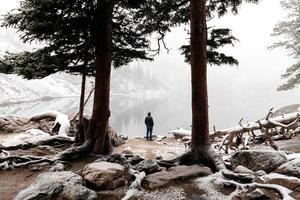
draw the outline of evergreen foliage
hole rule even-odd
[[[287,68],[286,72],[282,76],[282,78],[286,78],[288,79],[286,83],[278,87],[278,90],[288,90],[293,88],[300,84],[300,0],[286,0],[281,2],[282,7],[287,10],[288,14],[285,20],[278,23],[275,27],[273,31],[273,36],[277,36],[281,38],[281,40],[273,45],[272,48],[283,47],[288,50],[291,55],[296,59],[296,63],[293,65]]]
[[[37,41],[42,43],[43,47],[33,52],[7,53],[3,58],[0,67],[0,72],[9,73],[16,73],[30,79],[33,78],[41,78],[57,71],[64,71],[74,73],[84,73],[93,75],[95,70],[95,36],[95,22],[96,2],[92,0],[85,1],[77,0],[71,2],[67,0],[45,0],[41,1],[31,0],[22,0],[19,8],[5,15],[3,20],[2,27],[11,27],[16,29],[21,33],[20,37],[23,42],[28,42]],[[139,4],[134,1],[128,0],[126,1],[116,1],[113,13],[113,34],[112,38],[113,42],[112,50],[113,62],[114,67],[119,67],[127,64],[135,59],[153,60],[146,52],[150,47],[150,42],[147,34],[144,34],[143,27],[140,21],[136,20],[128,13],[134,13]],[[85,61],[87,59],[87,66],[85,66]]]
[[[164,0],[160,1],[156,0],[149,0],[150,3],[142,5],[139,12],[136,13],[138,19],[139,15],[143,15],[146,11],[147,18],[143,18],[143,25],[148,28],[145,29],[158,33],[158,51],[162,46],[166,47],[164,40],[165,34],[170,31],[170,27],[175,27],[184,24],[188,24],[190,20],[190,0],[181,0],[177,1],[171,0]],[[226,55],[218,50],[226,45],[234,45],[234,42],[238,40],[231,34],[231,30],[227,28],[217,28],[211,27],[206,29],[208,34],[207,43],[207,59],[209,64],[216,65],[228,64],[233,65],[238,64],[237,60],[231,56]],[[206,15],[208,24],[213,17],[221,17],[230,11],[234,14],[238,14],[238,9],[242,4],[243,2],[252,3],[258,3],[260,0],[225,0],[227,1],[219,0],[207,0],[206,7],[207,11]],[[190,62],[190,44],[180,46],[186,62]],[[157,23],[153,25],[153,21]]]
[[[28,42],[37,41],[42,43],[43,48],[30,52],[12,53],[8,53],[1,59],[0,68],[0,72],[5,73],[15,73],[23,76],[28,79],[35,78],[41,78],[53,73],[60,71],[64,71],[74,73],[84,73],[90,75],[94,75],[95,69],[95,26],[95,21],[96,1],[92,0],[85,1],[79,0],[75,0],[71,2],[67,0],[45,0],[41,1],[31,0],[24,0],[20,2],[20,7],[5,15],[2,23],[2,27],[11,27],[17,29],[21,34],[20,36],[23,42]],[[166,47],[164,40],[165,34],[173,27],[189,23],[190,10],[189,5],[189,0],[182,0],[178,1],[170,0],[141,0],[137,1],[133,0],[114,0],[115,5],[113,12],[113,32],[112,36],[113,44],[112,48],[113,58],[113,67],[119,67],[127,64],[135,59],[152,60],[154,55],[158,53],[162,44]],[[208,62],[213,65],[232,64],[238,64],[237,60],[231,56],[226,55],[216,50],[225,45],[233,45],[237,39],[231,35],[231,31],[226,28],[219,28],[217,29],[208,29]],[[225,1],[217,0],[209,0],[207,3],[207,17],[211,18],[215,16],[221,17],[229,11],[236,14],[239,6],[242,4],[242,0],[229,0]],[[150,34],[156,32],[159,36],[157,40],[158,48],[154,50],[150,50]],[[189,63],[190,55],[190,49],[189,45],[183,45],[181,49],[186,58],[185,60]],[[258,2],[258,0],[246,0],[246,2]]]

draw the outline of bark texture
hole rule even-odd
[[[112,53],[112,20],[113,2],[112,0],[102,1],[98,0],[97,5],[95,21],[95,34],[94,38],[96,54],[96,70],[95,85],[94,100],[92,116],[90,122],[88,131],[86,135],[86,139],[85,144],[91,147],[94,153],[104,154],[108,153],[106,148],[105,141],[108,142],[107,138],[108,132],[108,125],[110,113],[109,104],[110,82],[111,71]]]
[[[197,151],[209,145],[209,136],[208,108],[207,85],[207,79],[206,46],[206,10],[205,6],[206,0],[191,0],[191,68],[192,90],[192,139],[191,146],[193,151]]]

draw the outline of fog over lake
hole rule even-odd
[[[239,66],[208,66],[208,84],[210,127],[214,125],[218,128],[225,128],[237,124],[242,117],[249,121],[256,120],[265,116],[271,107],[279,108],[286,105],[300,103],[300,87],[289,91],[279,92],[275,90],[283,81],[280,76],[294,61],[284,49],[269,50],[266,48],[279,39],[271,36],[273,26],[286,14],[280,7],[279,0],[265,0],[257,5],[244,5],[237,16],[230,15],[218,20],[214,19],[209,26],[232,28],[234,34],[239,40],[234,47],[226,47],[222,51],[239,59]],[[111,126],[118,131],[131,136],[143,136],[145,131],[144,118],[148,111],[152,113],[154,120],[154,134],[165,135],[168,131],[179,127],[190,128],[191,123],[190,72],[188,64],[184,63],[184,59],[178,49],[180,45],[188,43],[186,31],[187,27],[180,27],[175,29],[167,36],[166,42],[171,50],[168,54],[165,50],[152,62],[137,61],[119,70],[114,70],[112,76],[119,76],[127,70],[139,67],[147,74],[162,82],[162,86],[157,86],[157,90],[165,91],[161,93],[155,93],[156,88],[152,88],[153,94],[149,93],[144,95],[111,95]],[[73,97],[26,103],[0,106],[0,115],[30,115],[37,112],[52,109],[69,112],[77,112],[79,98]],[[0,52],[22,50],[32,48],[27,45],[22,44],[17,38],[15,31],[0,28]],[[4,13],[17,5],[15,0],[2,0],[3,5],[0,12]],[[151,86],[152,81],[147,80],[142,84]],[[91,110],[91,101],[87,108],[87,115]],[[133,83],[136,77],[129,77]]]

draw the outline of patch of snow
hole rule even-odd
[[[171,130],[167,133],[172,134],[178,134],[187,135],[191,135],[191,131],[190,130],[182,129],[184,128],[179,128],[175,130]]]
[[[0,144],[4,146],[4,147],[8,147],[17,146],[30,143],[35,143],[48,140],[52,138],[58,137],[62,137],[61,135],[57,135],[51,136],[47,133],[43,132],[42,130],[36,129],[30,129],[23,133],[11,134],[0,137]],[[74,140],[74,138],[68,137],[69,139]]]
[[[157,190],[153,190],[155,191],[148,192],[143,195],[144,199],[151,200],[158,200],[156,199],[163,200],[184,200],[185,198],[185,194],[183,189],[182,188],[174,187],[166,187],[168,188]]]
[[[40,130],[36,129],[29,129],[31,130],[27,130],[25,133],[11,134],[4,136],[6,137],[0,138],[0,142],[4,147],[15,146],[21,145],[25,143],[32,143],[37,141],[44,140],[51,138],[52,137],[48,134]]]
[[[219,199],[227,200],[227,199],[229,200],[228,196],[226,196],[220,192],[217,191],[217,188],[220,182],[220,180],[223,176],[220,171],[216,173],[209,176],[203,177],[201,177],[194,180],[194,181],[199,189],[204,191],[206,193],[202,196],[205,197],[206,197],[212,200],[221,200]]]
[[[56,118],[55,120],[55,124],[58,123],[61,125],[59,130],[58,135],[65,136],[63,137],[68,137],[67,134],[69,131],[70,126],[70,122],[67,115],[62,113],[57,112]]]
[[[292,160],[298,158],[300,158],[300,153],[292,153],[294,154],[290,154],[286,155],[286,156],[288,160]]]

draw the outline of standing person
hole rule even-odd
[[[146,133],[146,137],[147,141],[150,140],[151,142],[152,138],[152,133],[154,124],[153,119],[150,112],[149,112],[146,118],[145,119],[145,120],[146,130],[147,128]]]

